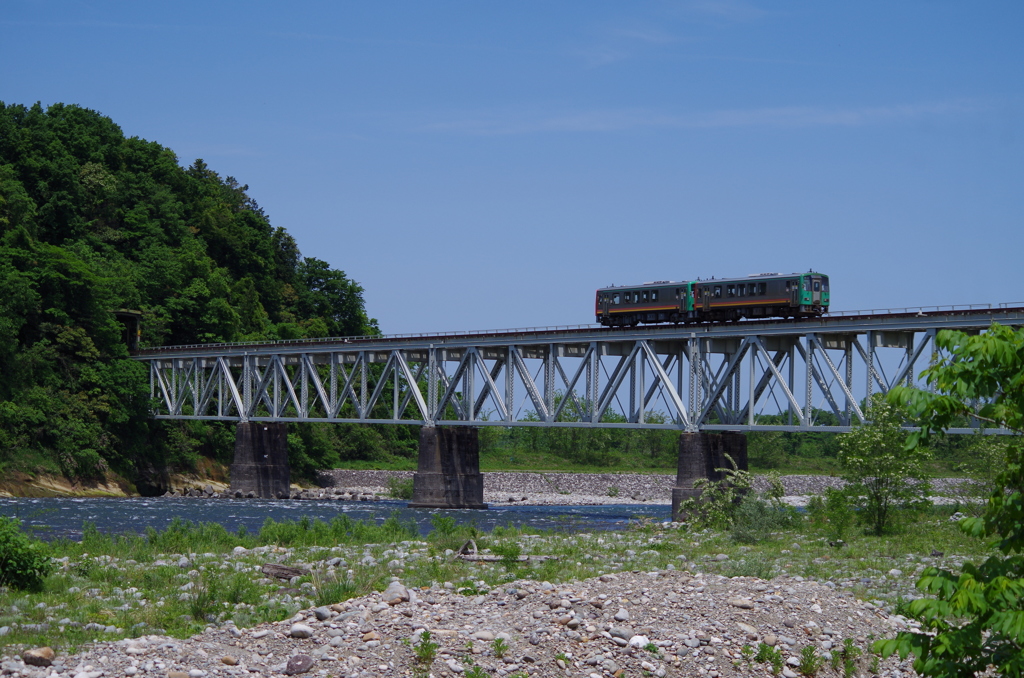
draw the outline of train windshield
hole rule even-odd
[[[828,292],[829,290],[829,281],[827,277],[822,277],[822,291],[824,292]]]

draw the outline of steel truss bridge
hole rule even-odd
[[[194,345],[140,350],[133,357],[148,364],[156,418],[240,421],[282,421],[485,426],[612,427],[683,430],[843,431],[865,419],[862,400],[899,384],[918,385],[917,374],[935,359],[935,335],[941,329],[981,332],[994,322],[1016,327],[1024,326],[1024,303],[844,313],[813,320],[772,320],[684,326],[646,326],[612,329],[589,326],[449,334],[364,337],[243,344]]]

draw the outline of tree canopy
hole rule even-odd
[[[889,400],[906,406],[909,414],[921,424],[922,432],[911,436],[907,447],[915,448],[968,416],[978,419],[989,426],[1011,430],[1008,444],[1002,446],[1005,456],[983,516],[962,519],[960,525],[968,534],[991,539],[999,553],[978,564],[966,562],[959,574],[931,567],[923,572],[917,587],[932,596],[911,602],[911,613],[922,622],[925,633],[900,633],[896,639],[879,642],[878,647],[885,654],[915,655],[914,669],[921,675],[949,678],[981,675],[1024,676],[1024,443],[1024,332],[995,324],[987,332],[975,336],[953,331],[940,332],[935,342],[942,353],[934,365],[924,372],[931,391],[903,388],[891,390]]]
[[[128,477],[155,458],[174,457],[175,445],[147,420],[148,383],[144,365],[129,361],[120,324],[111,311],[127,308],[143,312],[142,343],[147,346],[376,333],[376,322],[365,313],[362,287],[324,261],[302,257],[294,239],[271,220],[235,178],[220,176],[200,159],[183,169],[174,153],[160,144],[124,134],[110,118],[76,105],[27,106],[0,104],[0,288],[0,446],[11,452],[3,463],[29,465],[73,476],[97,475],[112,469]]]

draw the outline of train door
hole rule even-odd
[[[822,284],[822,280],[821,276],[814,276],[810,278],[811,282],[812,304],[815,306],[821,306]]]
[[[797,278],[787,282],[787,286],[790,291],[790,305],[795,307],[800,305],[801,285],[801,278]]]
[[[711,288],[708,286],[706,286],[701,289],[702,297],[702,302],[704,312],[710,311],[711,305]]]
[[[607,318],[609,316],[610,306],[610,300],[611,294],[604,294],[600,295],[600,300],[599,309],[602,316]]]

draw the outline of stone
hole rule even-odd
[[[307,672],[313,666],[314,662],[313,658],[308,655],[302,654],[298,654],[289,658],[284,673],[287,675],[295,675]]]
[[[380,640],[380,635],[375,631],[370,631],[362,635],[362,639],[364,642],[376,640]]]
[[[329,608],[325,607],[316,607],[313,612],[318,621],[324,621],[330,619],[334,614]]]
[[[723,553],[718,553],[714,558],[715,561],[721,562],[729,560],[729,556],[728,555]]]
[[[630,618],[629,612],[624,608],[620,608],[614,616],[615,621],[621,622],[628,621]]]
[[[478,631],[471,634],[471,638],[476,640],[487,641],[493,641],[495,637],[494,633],[490,631],[485,630],[481,631]]]
[[[55,652],[47,646],[26,650],[22,655],[22,659],[25,664],[44,667],[50,666],[55,658]]]
[[[189,678],[202,678],[206,675],[206,671],[198,669],[192,669],[188,671]]]
[[[294,638],[310,638],[314,635],[314,630],[305,624],[295,623],[290,627],[290,636]]]
[[[762,642],[769,646],[775,646],[778,641],[777,635],[769,633],[765,635]]]
[[[393,606],[410,600],[410,595],[408,589],[399,582],[395,581],[390,583],[382,596],[383,601],[389,605]]]
[[[188,673],[183,671],[172,670],[167,672],[167,678],[189,678]],[[81,674],[77,674],[80,676]],[[78,678],[78,676],[75,677]]]
[[[633,647],[642,648],[646,647],[650,643],[650,639],[646,636],[642,635],[635,635],[628,640],[628,645]]]
[[[234,666],[238,664],[238,659],[231,655],[226,655],[221,658],[221,662],[226,665],[230,666]]]
[[[753,609],[754,606],[751,600],[749,599],[738,597],[732,597],[727,600],[728,604],[741,609]]]
[[[757,635],[757,629],[753,626],[749,624],[742,622],[737,622],[737,626],[740,630],[746,634],[751,635]]]

